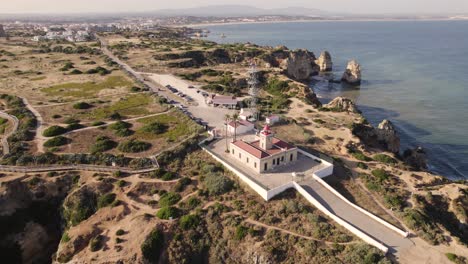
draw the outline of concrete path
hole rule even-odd
[[[0,117],[7,119],[13,126],[11,127],[9,126],[2,137],[1,142],[3,149],[3,154],[6,155],[10,153],[8,138],[16,132],[18,128],[19,124],[19,120],[14,116],[7,114],[6,112],[0,111]]]
[[[414,245],[411,240],[400,235],[351,206],[347,203],[340,199],[334,194],[318,182],[312,179],[311,179],[298,183],[318,201],[325,207],[333,213],[358,229],[384,244],[388,247],[390,252],[397,255],[401,251]]]

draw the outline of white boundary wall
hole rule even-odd
[[[379,242],[331,212],[327,209],[303,188],[299,184],[294,181],[289,182],[281,186],[269,190],[263,187],[214,154],[204,146],[200,146],[216,160],[235,174],[246,184],[261,196],[264,200],[268,201],[277,195],[288,189],[293,188],[306,198],[309,202],[326,215],[344,227],[367,243],[378,248],[380,250],[386,253],[388,252],[388,248],[383,244]],[[313,178],[338,197],[358,210],[387,227],[405,237],[409,234],[401,230],[352,203],[327,184],[322,178],[331,175],[333,172],[333,164],[332,164],[300,149],[299,152],[313,159],[321,160],[322,164],[329,165],[324,168],[314,173]]]
[[[333,174],[333,168],[334,168],[333,164],[317,157],[311,154],[300,149],[298,149],[298,152],[312,159],[316,160],[320,160],[322,164],[327,165],[323,168],[315,172],[314,173],[315,176],[322,178],[329,176],[332,174]]]
[[[315,175],[314,174],[314,179],[319,182],[319,183],[330,191],[336,196],[348,204],[366,215],[390,229],[396,232],[402,236],[406,238],[409,234],[409,232],[405,232],[396,227],[380,218],[364,209],[356,205],[348,200],[332,187],[325,182],[324,180],[319,177]]]
[[[361,231],[348,223],[344,220],[332,213],[327,209],[304,189],[300,185],[293,181],[294,188],[312,204],[326,215],[338,223],[363,240],[367,243],[376,247],[382,251],[386,253],[388,252],[388,248],[384,245]]]

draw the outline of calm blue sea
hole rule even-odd
[[[468,21],[399,21],[397,22],[304,22],[210,26],[211,33],[208,39],[221,43],[246,42],[272,46],[285,45],[291,49],[306,48],[312,51],[318,56],[322,50],[329,50],[333,59],[335,76],[340,77],[349,59],[357,59],[362,66],[364,81],[360,89],[344,88],[340,85],[311,84],[311,86],[325,102],[339,95],[343,95],[354,99],[370,122],[375,125],[385,118],[389,119],[396,125],[402,139],[402,149],[419,145],[425,147],[428,152],[431,170],[452,179],[468,178]],[[219,37],[222,33],[226,34],[226,38]]]

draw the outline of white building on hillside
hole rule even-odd
[[[289,164],[297,161],[298,153],[298,149],[293,145],[276,138],[268,125],[266,125],[260,133],[256,137],[256,141],[249,142],[241,140],[237,140],[231,143],[229,151],[233,158],[237,159],[243,163],[248,167],[259,173],[269,172],[279,166]]]
[[[229,122],[227,128],[228,128],[228,132],[230,135],[234,135],[235,132],[238,135],[247,133],[253,131],[255,127],[254,124],[248,121],[244,120],[240,120],[235,122],[233,121]]]

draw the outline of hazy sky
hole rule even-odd
[[[0,0],[0,13],[28,13],[32,12],[37,13],[56,13],[103,12],[150,11],[159,9],[174,8],[183,8],[199,6],[232,4],[251,5],[261,7],[277,7],[300,6],[321,9],[329,11],[352,13],[468,13],[468,0],[237,0],[235,1],[231,0]]]

